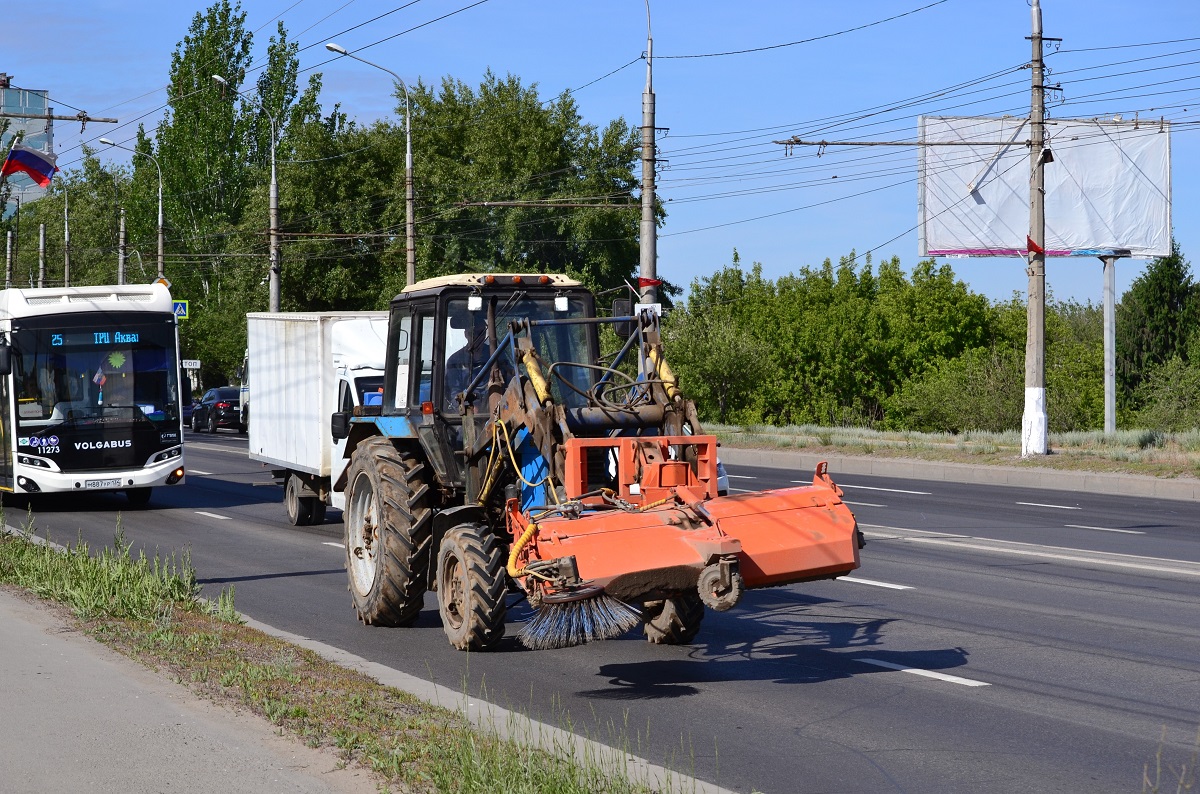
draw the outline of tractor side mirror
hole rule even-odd
[[[350,413],[346,412],[336,412],[331,415],[331,435],[334,440],[341,440],[348,437],[350,428]]]
[[[632,301],[629,299],[615,299],[612,305],[612,316],[617,317],[632,315]],[[624,338],[628,338],[631,334],[633,330],[633,324],[627,321],[626,322],[616,323],[614,327],[618,337]]]

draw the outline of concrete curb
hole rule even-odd
[[[836,483],[838,474],[854,474],[963,483],[1018,486],[1028,488],[1191,501],[1200,501],[1200,479],[1166,479],[1137,475],[1062,471],[1043,467],[1035,468],[967,464],[906,459],[821,455],[797,451],[739,448],[721,445],[720,452],[721,461],[734,465],[760,466],[797,470],[799,480],[809,477],[819,461],[828,460],[830,473]]]
[[[646,785],[653,792],[688,792],[692,794],[732,794],[729,790],[670,770],[610,746],[534,720],[518,712],[511,711],[461,691],[427,681],[315,640],[284,631],[247,617],[246,625],[272,636],[305,648],[338,665],[368,675],[383,684],[411,694],[433,705],[459,711],[481,729],[520,743],[530,744],[551,752],[568,752],[582,763],[597,766],[604,770],[622,771],[633,781]]]
[[[613,747],[534,720],[517,712],[504,709],[489,702],[366,659],[325,643],[285,631],[243,615],[249,627],[311,651],[334,664],[368,675],[383,684],[408,693],[435,706],[459,711],[481,729],[514,741],[533,745],[549,752],[570,752],[580,763],[598,766],[603,770],[621,771],[633,781],[644,784],[652,791],[697,794],[732,794],[729,790],[673,771]],[[63,553],[65,547],[8,525],[0,531],[26,538],[35,543],[49,546]]]

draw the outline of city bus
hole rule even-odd
[[[0,290],[0,491],[25,495],[71,492],[124,492],[131,505],[147,504],[153,487],[183,483],[185,474],[181,414],[179,344],[172,299],[164,284],[104,286]]]

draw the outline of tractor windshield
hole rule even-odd
[[[457,396],[474,378],[508,332],[509,323],[518,320],[567,320],[588,318],[588,306],[581,296],[566,296],[565,309],[560,295],[557,308],[554,294],[530,295],[522,291],[506,295],[486,295],[478,309],[470,310],[466,298],[448,300],[445,336],[445,357],[446,365],[444,403],[446,411],[458,411]],[[583,395],[595,380],[594,370],[569,364],[591,364],[590,326],[585,324],[534,326],[533,333],[534,346],[547,365],[554,365],[550,384],[556,401],[571,407],[587,403]],[[505,354],[497,362],[506,381],[518,371],[511,355]],[[489,336],[487,326],[488,316],[495,317],[495,333]]]

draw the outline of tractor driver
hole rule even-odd
[[[446,349],[453,352],[447,354],[444,381],[443,411],[457,413],[459,409],[458,395],[466,388],[485,362],[490,354],[486,340],[485,322],[480,313],[467,311],[463,302],[456,301],[451,303],[447,320]]]

